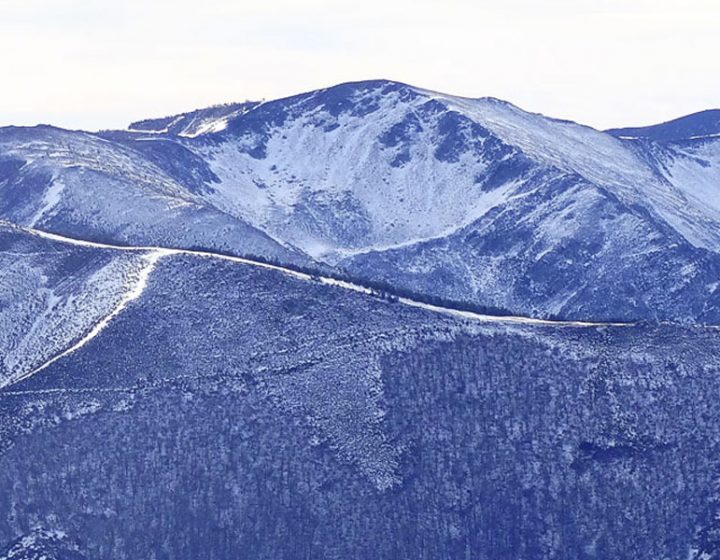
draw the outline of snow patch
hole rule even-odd
[[[46,191],[41,202],[42,205],[30,220],[29,227],[34,227],[44,218],[48,217],[53,210],[62,200],[62,194],[65,189],[65,185],[63,181],[57,178],[54,178],[49,187]]]

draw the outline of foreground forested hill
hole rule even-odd
[[[712,550],[718,476],[720,363],[717,328],[671,325],[540,324],[429,311],[280,271],[182,252],[159,258],[142,289],[107,326],[74,351],[1,388],[0,538],[10,545],[18,537],[92,558],[346,558],[350,557],[405,558],[684,558],[694,549]],[[15,230],[11,248],[33,270],[38,248],[55,259],[93,250],[115,259],[113,251],[65,244]],[[59,542],[39,538],[37,531],[65,535]]]

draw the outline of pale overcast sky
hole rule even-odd
[[[467,97],[492,96],[504,98],[526,109],[599,127],[648,124],[720,105],[720,0],[255,0],[0,0],[0,50],[1,56],[0,125],[50,123],[67,127],[91,129],[125,127],[131,120],[174,113],[223,102],[284,96],[347,81],[382,77]]]

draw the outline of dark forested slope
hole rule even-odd
[[[3,452],[0,459],[0,537],[8,543],[35,530],[63,533],[87,558],[346,558],[350,557],[405,558],[686,558],[693,547],[711,549],[720,438],[717,396],[720,386],[717,329],[668,325],[604,326],[541,325],[472,319],[423,310],[284,273],[207,257],[171,253],[158,260],[143,289],[103,330],[76,350],[31,376],[0,389]],[[67,245],[64,252],[87,250]]]

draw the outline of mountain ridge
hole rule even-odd
[[[0,218],[76,237],[135,245],[202,248],[341,270],[366,281],[389,281],[412,292],[510,310],[515,314],[576,319],[640,318],[713,322],[720,311],[716,290],[710,289],[720,247],[720,206],[715,205],[720,143],[708,141],[699,148],[620,139],[589,127],[528,112],[497,98],[462,98],[385,80],[348,83],[270,101],[229,104],[142,122],[147,130],[107,131],[95,135],[48,128],[30,131],[0,129],[0,168],[8,168],[4,188],[0,172]],[[648,296],[633,278],[662,267],[661,252],[674,264],[662,274],[671,278],[662,292]],[[623,300],[608,306],[600,296],[605,283],[622,286]],[[33,134],[47,146],[62,137],[67,151],[32,146]],[[550,283],[551,278],[564,278],[574,289]]]
[[[663,142],[675,142],[717,137],[720,133],[720,109],[709,109],[678,117],[658,124],[639,127],[627,127],[608,129],[607,132],[615,136],[627,139],[638,139],[643,138]]]

